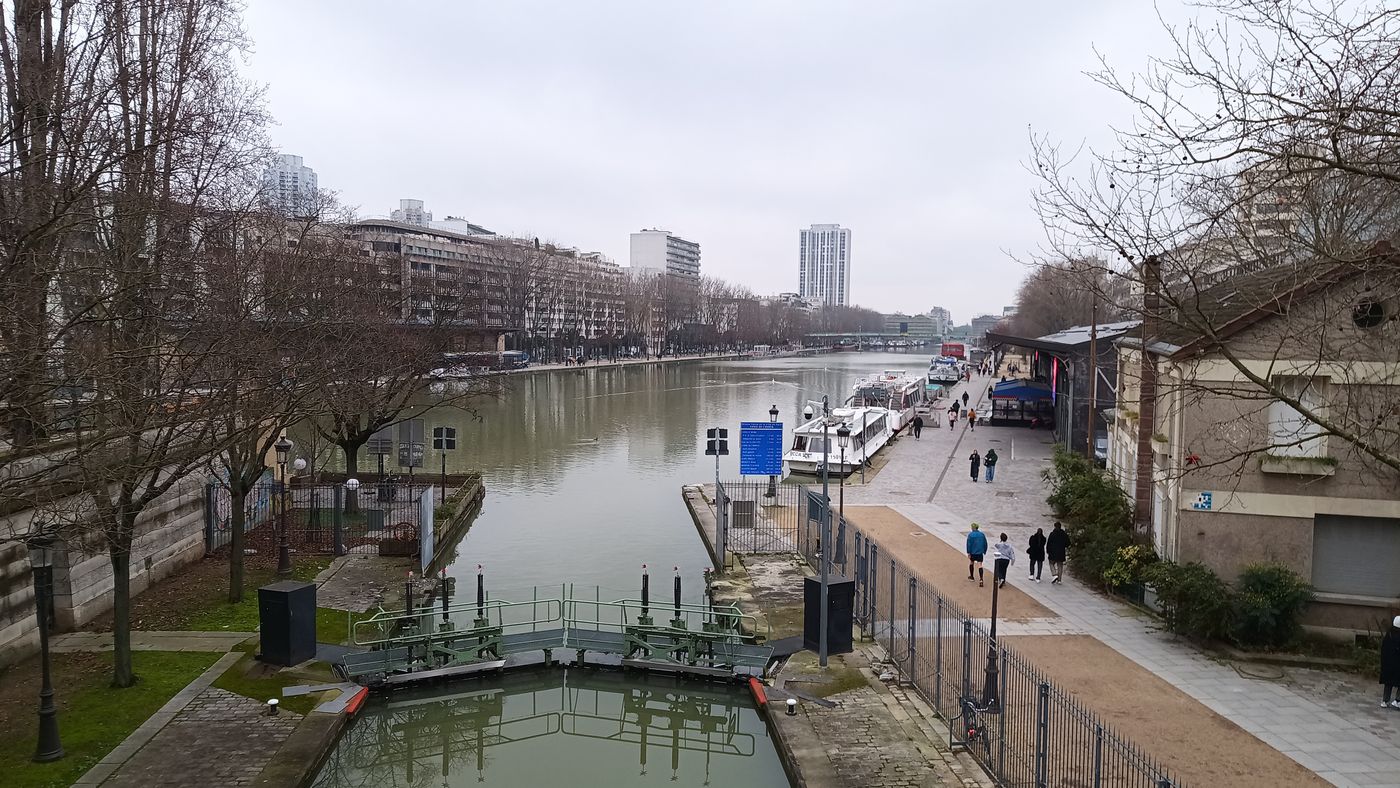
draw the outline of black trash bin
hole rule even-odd
[[[828,654],[839,654],[850,653],[853,649],[854,582],[844,576],[828,575]],[[806,577],[804,587],[804,649],[819,651],[821,582],[818,577]]]
[[[296,581],[281,581],[258,588],[259,602],[261,652],[259,659],[266,663],[284,666],[292,666],[314,658],[316,651],[316,586],[312,583]]]

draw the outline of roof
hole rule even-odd
[[[1063,353],[1087,346],[1090,342],[1094,327],[1089,325],[1071,327],[1055,333],[1035,338],[1020,337],[991,331],[987,332],[988,342],[993,345],[1006,344],[1053,353]],[[1123,335],[1137,327],[1141,321],[1132,320],[1097,324],[1097,340],[1107,341]]]
[[[1285,314],[1293,304],[1351,277],[1362,273],[1377,262],[1387,265],[1400,265],[1400,260],[1386,244],[1376,246],[1369,255],[1359,260],[1319,260],[1281,264],[1260,270],[1246,271],[1192,291],[1192,283],[1186,283],[1187,292],[1176,297],[1176,302],[1163,308],[1164,318],[1152,335],[1149,350],[1159,355],[1179,357],[1200,351],[1228,338],[1261,321]]]

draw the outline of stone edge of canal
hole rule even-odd
[[[994,785],[971,755],[950,750],[948,725],[938,719],[929,705],[911,692],[887,685],[880,676],[895,669],[878,643],[858,642],[853,654],[832,656],[826,677],[835,696],[848,689],[870,688],[879,700],[872,704],[834,704],[801,691],[801,698],[786,689],[786,683],[811,680],[803,667],[815,668],[815,657],[802,651],[787,661],[764,687],[767,704],[760,711],[791,784],[797,788],[842,788],[854,784],[852,775],[839,773],[831,756],[838,743],[825,741],[806,709],[818,705],[835,718],[834,726],[878,729],[911,742],[939,784],[981,788]],[[715,603],[734,603],[765,626],[775,638],[802,632],[802,580],[812,572],[795,554],[735,556],[732,568],[712,585]],[[715,518],[702,484],[682,486],[682,498],[712,562],[719,564],[714,548]],[[878,736],[864,744],[840,743],[839,754],[844,759],[879,758],[885,743]],[[798,697],[801,713],[789,717],[785,712],[787,698]],[[812,691],[821,694],[820,684],[814,682]]]

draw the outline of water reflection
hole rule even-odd
[[[434,427],[456,427],[460,448],[446,453],[427,447],[422,473],[435,476],[444,453],[449,471],[482,469],[488,490],[484,509],[461,546],[450,574],[472,583],[477,563],[486,565],[488,587],[499,593],[570,581],[635,594],[639,567],[643,562],[664,573],[679,564],[687,580],[686,599],[698,599],[700,572],[709,562],[682,503],[679,486],[710,480],[714,475],[713,458],[703,456],[704,429],[713,426],[731,428],[731,455],[722,460],[723,476],[738,477],[740,421],[767,421],[769,407],[776,404],[790,431],[807,400],[830,394],[833,403],[843,402],[856,378],[885,369],[905,369],[918,374],[927,366],[927,354],[922,350],[906,353],[851,353],[761,361],[705,362],[609,368],[605,365],[510,377],[508,391],[500,398],[475,404],[475,415],[428,401],[413,416],[424,420],[424,435],[432,436]],[[317,465],[342,468],[339,459],[326,451]],[[390,471],[400,473],[397,450],[388,457]],[[367,457],[361,467],[374,468],[374,457]]]
[[[465,786],[485,783],[512,786],[576,785],[585,786],[705,785],[784,786],[789,784],[762,722],[745,693],[726,685],[679,684],[675,679],[606,672],[561,670],[509,678],[490,687],[476,682],[457,684],[449,693],[402,693],[372,701],[345,734],[315,780],[314,788],[360,788],[368,786]]]

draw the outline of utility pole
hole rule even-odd
[[[1095,455],[1096,412],[1097,374],[1097,342],[1098,300],[1097,293],[1093,293],[1092,316],[1088,366],[1089,374],[1088,407],[1088,435],[1086,439],[1086,457],[1092,461]]]

